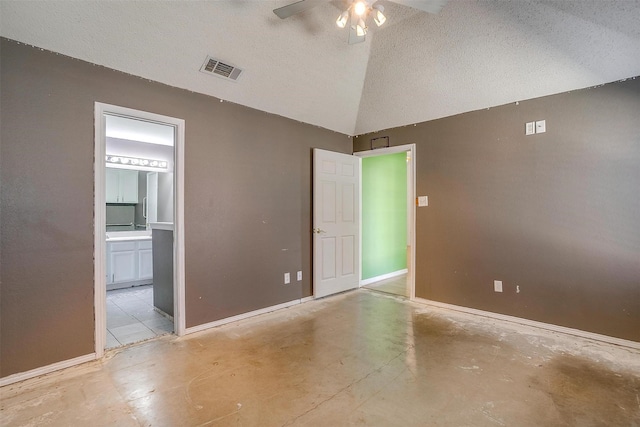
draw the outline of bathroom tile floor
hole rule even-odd
[[[155,310],[153,303],[153,285],[145,285],[136,287],[107,291],[107,339],[106,348],[109,349],[146,340],[173,332],[173,322],[169,319]]]

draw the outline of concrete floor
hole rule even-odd
[[[167,336],[126,348],[113,350],[101,360],[2,388],[1,416],[2,426],[224,426],[332,426],[353,425],[398,426],[640,426],[640,351],[422,305],[364,289],[320,300],[180,338]]]
[[[408,282],[408,277],[407,273],[396,277],[375,282],[364,287],[367,289],[382,292],[394,295],[401,296],[408,298],[410,297],[410,286]]]

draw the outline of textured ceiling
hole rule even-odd
[[[332,1],[282,21],[271,10],[294,0],[231,1],[117,1],[45,2],[0,0],[0,32],[1,36],[143,77],[351,135],[414,123],[531,98],[591,86],[640,75],[640,1],[472,1],[450,0],[439,15],[431,15],[382,0],[388,20],[384,27],[372,29],[364,44],[347,45],[347,30],[340,30],[334,25],[342,1]],[[198,72],[208,54],[244,69],[244,73],[236,83]]]

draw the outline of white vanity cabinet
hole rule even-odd
[[[139,241],[138,244],[137,258],[139,278],[141,280],[149,279],[149,280],[153,279],[153,264],[152,241],[150,240],[143,241]]]
[[[136,239],[134,240],[127,240],[107,241],[107,283],[107,290],[110,290],[152,283],[153,279],[153,268],[152,241],[149,239]]]
[[[121,242],[107,242],[108,264],[111,267],[108,279],[108,283],[117,283],[130,282],[137,279],[136,268],[136,260],[137,250],[135,241],[125,241]]]
[[[106,168],[106,174],[105,178],[106,182],[106,203],[138,203],[138,171],[134,170]]]

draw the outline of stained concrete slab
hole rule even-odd
[[[603,425],[640,426],[640,351],[419,304],[364,289],[315,301],[180,338],[170,336],[109,352],[104,359],[2,388],[0,411],[3,426],[63,425],[174,426],[260,425],[264,426],[391,425],[414,426],[592,426]]]

